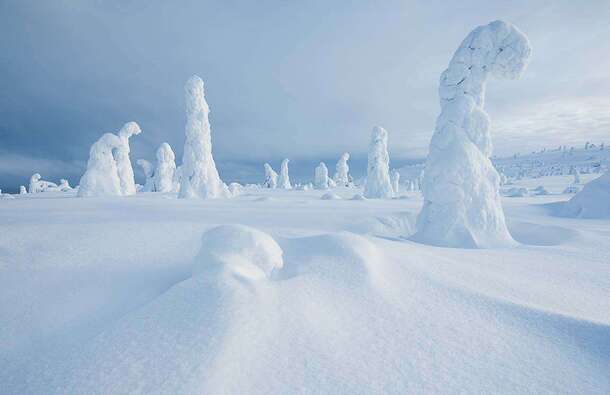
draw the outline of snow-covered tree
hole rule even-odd
[[[315,168],[314,181],[314,185],[315,189],[325,190],[329,188],[328,170],[326,166],[323,162],[319,162],[321,163]]]
[[[398,170],[394,168],[391,172],[391,179],[392,187],[395,196],[398,196],[399,192],[399,188],[400,174]]]
[[[341,186],[345,187],[350,185],[349,167],[347,163],[350,157],[348,152],[342,154],[338,161],[336,165],[336,171],[334,177],[334,181],[337,186]]]
[[[292,189],[292,186],[290,182],[289,176],[289,172],[288,167],[289,159],[284,159],[281,164],[280,175],[279,174],[278,184],[278,188],[283,189]]]
[[[113,156],[113,150],[119,149],[123,145],[123,141],[117,136],[111,133],[106,133],[96,142],[91,147],[86,171],[80,180],[80,185],[77,196],[81,197],[102,196],[122,196],[121,185],[116,162]]]
[[[27,190],[26,190],[25,186],[21,185],[19,190],[19,194],[22,195],[27,194]]]
[[[581,183],[580,174],[579,170],[575,168],[574,171],[574,179],[573,183],[575,184],[579,184]]]
[[[64,179],[60,179],[60,184],[58,185],[58,189],[63,192],[65,192],[72,191],[73,189],[69,184],[68,180]]]
[[[136,192],[135,180],[132,166],[129,155],[130,153],[129,140],[131,136],[140,134],[141,130],[139,126],[136,122],[128,122],[118,131],[118,136],[122,144],[114,151],[114,155],[117,165],[118,175],[120,180],[121,192],[122,195],[134,195]]]
[[[154,178],[154,168],[152,164],[147,160],[143,159],[139,159],[135,162],[140,166],[145,177],[145,183],[141,191],[144,192],[151,192],[155,191]]]
[[[274,189],[277,187],[278,175],[273,169],[270,164],[266,163],[264,165],[265,176],[265,180],[263,184],[263,187],[267,188]]]
[[[156,153],[157,164],[154,173],[154,187],[156,192],[171,192],[175,190],[174,181],[174,177],[176,169],[175,158],[175,154],[168,143],[162,143]]]
[[[212,154],[211,130],[208,116],[210,111],[204,95],[204,83],[202,79],[195,75],[188,80],[185,86],[186,111],[185,142],[182,165],[181,184],[178,198],[199,198],[208,199],[225,197],[229,196],[228,188],[220,179]]]
[[[514,241],[507,228],[499,192],[500,177],[490,160],[492,148],[488,117],[483,108],[486,82],[489,75],[512,80],[520,76],[529,61],[531,50],[527,37],[512,25],[501,21],[494,21],[487,25],[478,27],[467,36],[455,53],[447,69],[441,74],[439,91],[441,110],[431,142],[427,159],[423,186],[424,204],[417,221],[417,232],[414,239],[430,244],[454,247],[467,247],[480,248],[513,245]]]
[[[41,179],[41,175],[38,173],[36,173],[31,176],[29,186],[29,193],[33,194],[37,193],[44,192],[50,189],[57,189],[58,185],[52,182],[46,181]]]
[[[386,130],[379,126],[375,126],[372,131],[371,140],[369,147],[368,158],[367,175],[363,195],[367,198],[389,198],[393,197],[393,192],[389,174],[389,157],[387,149],[388,135]]]

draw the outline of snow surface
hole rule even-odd
[[[423,201],[419,192],[407,192],[408,199],[350,200],[362,193],[361,188],[333,188],[341,200],[321,200],[327,190],[292,191],[246,187],[235,199],[197,200],[176,199],[176,194],[140,193],[134,196],[75,199],[75,191],[19,195],[0,204],[0,392],[10,394],[181,393],[203,394],[334,393],[543,393],[606,394],[610,392],[610,219],[567,218],[553,215],[571,196],[560,193],[572,180],[571,174],[513,180],[513,186],[531,190],[542,184],[550,195],[502,198],[508,226],[518,244],[511,248],[468,249],[436,247],[407,240]],[[599,174],[581,174],[582,182],[589,182]]]
[[[469,34],[460,45],[440,79],[439,93],[441,109],[431,141],[425,168],[423,190],[425,202],[417,222],[418,232],[413,239],[429,244],[451,247],[485,248],[514,245],[514,241],[506,225],[499,194],[500,178],[490,159],[492,152],[490,121],[484,109],[485,86],[489,75],[510,79],[519,77],[528,63],[531,51],[527,37],[513,26],[501,21],[494,21],[487,25],[478,27]]]

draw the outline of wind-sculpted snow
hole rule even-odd
[[[585,185],[582,190],[577,193],[567,202],[561,207],[560,214],[563,216],[570,217],[593,218],[610,218],[610,170],[601,176]]]
[[[334,181],[337,186],[341,186],[345,187],[350,185],[349,165],[347,163],[350,157],[348,152],[342,154],[339,160],[336,165],[336,171],[334,177]]]
[[[441,74],[439,92],[441,110],[431,142],[426,163],[423,189],[424,205],[418,219],[416,240],[435,245],[478,248],[508,246],[515,244],[507,228],[500,200],[499,187],[500,177],[489,159],[492,152],[489,118],[484,110],[485,88],[488,76],[511,79],[519,77],[526,67],[532,51],[527,37],[513,26],[500,20],[474,29],[464,40],[455,53],[447,69]]]
[[[386,130],[381,127],[377,126],[372,129],[371,141],[369,146],[367,172],[366,182],[364,188],[364,196],[367,198],[389,198],[393,197],[393,192],[389,174],[389,157],[387,148],[388,140],[388,135]]]
[[[266,163],[264,165],[265,179],[263,183],[263,187],[271,189],[275,189],[277,187],[278,179],[278,175],[273,169],[270,164]]]
[[[157,164],[154,173],[154,187],[156,192],[171,192],[176,190],[177,186],[174,184],[176,168],[175,159],[175,154],[168,143],[162,143],[156,153]]]
[[[185,128],[185,141],[181,174],[181,184],[179,194],[179,198],[197,198],[208,199],[229,197],[228,187],[220,179],[212,154],[211,130],[208,116],[210,111],[204,95],[204,82],[199,76],[192,76],[187,82],[185,86],[186,116],[187,120]]]
[[[321,163],[315,168],[314,175],[314,189],[324,190],[329,188],[329,183],[328,170],[326,166],[323,162],[319,162]]]
[[[292,189],[292,186],[290,182],[288,165],[289,161],[289,159],[284,159],[281,164],[280,173],[278,181],[278,188],[283,189]]]
[[[121,194],[125,196],[136,194],[136,189],[134,175],[132,165],[130,159],[130,152],[129,141],[130,137],[140,134],[141,130],[139,126],[136,122],[128,122],[118,131],[118,136],[122,144],[113,151],[117,165],[117,169],[120,182]]]
[[[105,196],[122,196],[121,182],[118,173],[117,164],[113,155],[113,150],[121,148],[124,143],[119,137],[111,133],[106,133],[96,142],[91,147],[86,171],[80,180],[80,185],[77,196],[82,197]]]

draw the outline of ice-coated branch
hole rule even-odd
[[[498,78],[513,79],[519,77],[525,69],[530,57],[531,49],[528,38],[515,27],[502,21],[494,21],[487,25],[478,27],[467,36],[456,51],[447,68],[441,75],[439,91],[441,110],[430,145],[422,188],[424,197],[424,204],[417,221],[417,232],[413,239],[426,243],[445,246],[479,248],[511,245],[515,243],[507,228],[501,204],[499,190],[500,177],[489,159],[492,149],[489,127],[490,121],[484,109],[485,87],[489,74]]]

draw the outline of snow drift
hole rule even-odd
[[[579,192],[563,205],[560,212],[562,216],[570,217],[593,218],[610,218],[610,171],[607,171],[606,173],[594,180],[586,184],[580,192]]]

